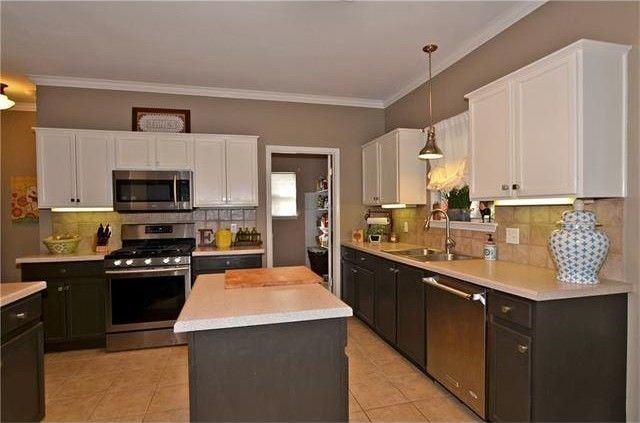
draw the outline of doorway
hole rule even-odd
[[[271,267],[304,265],[323,277],[326,288],[338,296],[340,291],[339,246],[339,185],[339,149],[328,148],[274,146],[266,146],[267,218],[266,240],[267,266]]]

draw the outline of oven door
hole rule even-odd
[[[106,329],[107,333],[163,328],[172,328],[191,290],[190,277],[190,267],[186,266],[165,268],[147,268],[120,270],[106,270],[107,290],[106,319]]]
[[[188,210],[192,209],[192,177],[190,171],[113,171],[113,191],[114,207],[116,211],[165,211]]]

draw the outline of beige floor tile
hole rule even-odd
[[[112,353],[106,353],[90,360],[90,363],[83,362],[83,365],[77,369],[76,374],[79,375],[92,375],[110,373],[117,373],[125,370],[123,367],[123,359],[119,356]],[[80,362],[73,362],[74,365]]]
[[[50,397],[52,399],[65,397],[80,398],[96,394],[103,393],[109,389],[115,380],[116,374],[110,374],[88,375],[77,375],[67,378],[63,383]]]
[[[179,385],[170,385],[158,387],[154,395],[151,403],[147,412],[152,413],[166,411],[176,409],[183,409],[189,407],[189,392],[187,384],[181,384]]]
[[[144,415],[137,415],[135,416],[126,416],[116,417],[96,418],[92,418],[88,421],[94,422],[115,423],[140,423],[143,421]]]
[[[184,364],[180,365],[167,366],[162,372],[162,375],[160,379],[159,384],[161,386],[180,384],[188,384],[189,380],[188,370],[188,366]]]
[[[371,422],[427,422],[427,420],[413,404],[407,403],[369,410],[366,412]]]
[[[396,376],[401,375],[412,375],[418,373],[416,367],[396,353],[396,354],[385,360],[377,361],[379,362],[374,363],[381,373],[388,377]]]
[[[419,401],[413,403],[420,412],[431,422],[480,422],[481,420],[467,408],[455,398],[451,396],[447,398],[432,398]]]
[[[433,399],[444,398],[449,396],[448,392],[438,385],[425,375],[418,372],[411,374],[392,375],[388,377],[388,380],[404,394],[409,400],[414,401],[431,398]]]
[[[45,353],[45,363],[49,362],[66,361],[73,361],[89,359],[106,354],[104,349],[84,349],[82,350],[77,350],[61,352]]]
[[[383,379],[376,383],[355,383],[350,386],[351,391],[360,405],[365,411],[370,409],[405,403],[409,400],[395,387],[389,382]]]
[[[111,387],[111,390],[124,390],[142,386],[151,386],[155,388],[160,381],[164,370],[155,368],[142,368],[144,369],[129,370],[121,372],[115,374],[115,379]]]
[[[92,415],[92,419],[104,419],[129,416],[137,416],[146,413],[148,407],[154,394],[154,387],[138,387],[127,390],[110,390],[103,397]]]
[[[363,411],[362,408],[355,398],[351,392],[349,392],[349,412],[350,414],[354,412],[359,412]]]
[[[167,366],[188,365],[188,350],[186,346],[181,347],[174,347],[170,349],[170,353],[168,356]]]
[[[99,394],[80,399],[74,398],[65,398],[53,400],[46,404],[45,411],[46,411],[45,420],[47,422],[78,422],[87,421],[93,412],[103,395]]]
[[[356,412],[352,413],[349,414],[349,422],[357,423],[361,423],[370,422],[369,418],[368,417],[365,412],[361,411],[360,412]]]
[[[51,378],[55,378],[68,377],[76,375],[82,372],[88,365],[88,361],[86,360],[71,361],[61,360],[57,360],[45,364],[45,379]]]
[[[179,409],[175,410],[171,410],[151,413],[147,413],[144,418],[144,422],[171,423],[185,423],[190,421],[189,409]]]

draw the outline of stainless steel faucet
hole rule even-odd
[[[449,218],[447,214],[444,210],[440,209],[434,209],[429,212],[424,228],[427,232],[430,228],[430,224],[434,214],[439,213],[443,215],[445,219],[446,236],[445,237],[445,254],[452,254],[454,248],[456,244],[454,240],[450,237],[450,222]]]

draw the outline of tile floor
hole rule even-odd
[[[87,350],[45,354],[46,421],[67,422],[92,421],[129,422],[185,422],[189,421],[187,355],[186,346],[112,353],[107,353],[102,350]],[[350,319],[349,324],[347,353],[349,357],[349,419],[353,422],[430,422],[481,421],[454,398],[418,370],[357,319]]]

